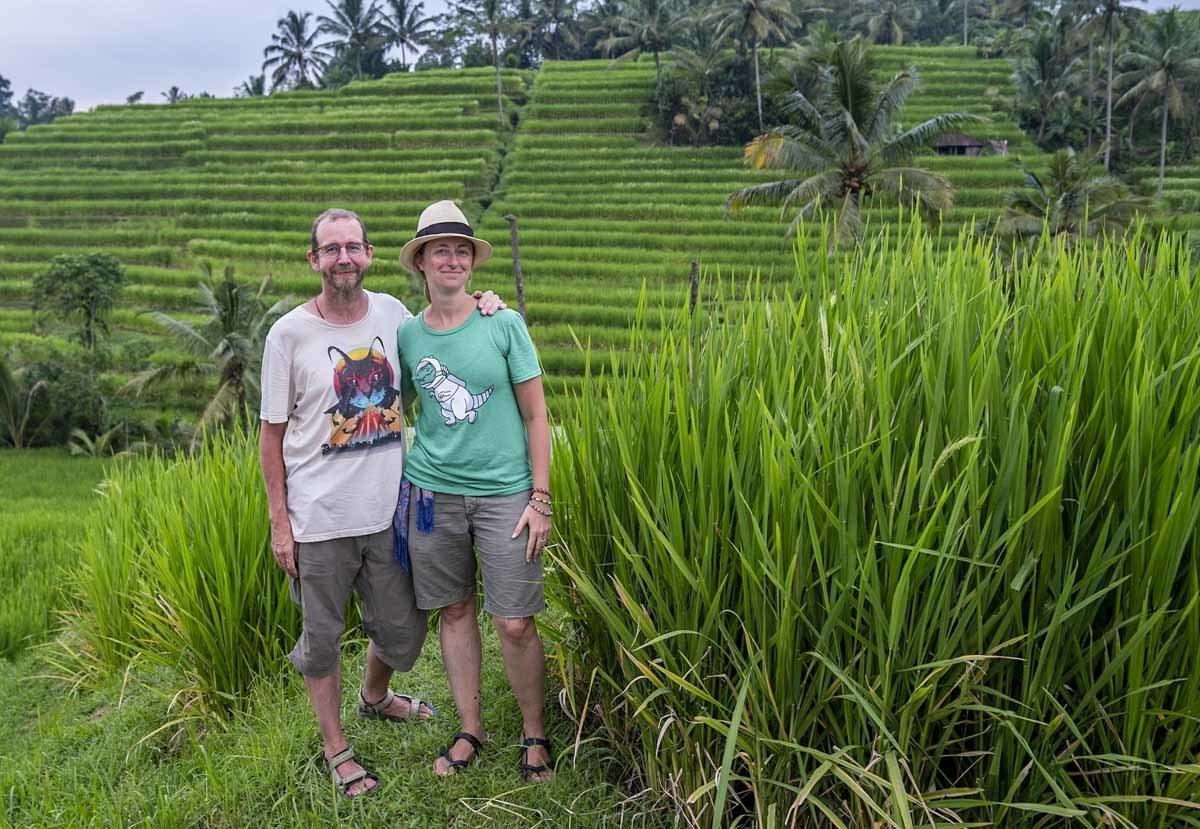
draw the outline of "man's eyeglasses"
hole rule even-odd
[[[343,248],[348,256],[359,256],[366,252],[366,244],[358,242],[351,242],[344,245],[334,244],[332,243],[319,248],[318,252],[321,257],[328,258],[337,258]]]

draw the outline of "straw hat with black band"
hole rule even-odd
[[[399,259],[402,266],[415,275],[424,276],[414,261],[417,251],[424,245],[437,240],[448,238],[461,238],[470,241],[474,248],[473,268],[480,266],[490,258],[493,250],[490,243],[473,235],[473,230],[462,211],[452,201],[444,200],[430,205],[420,215],[415,237],[405,244],[400,253]]]

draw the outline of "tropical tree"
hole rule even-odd
[[[201,262],[202,279],[198,285],[198,303],[196,311],[205,317],[199,324],[190,324],[160,312],[153,312],[150,316],[175,336],[184,347],[198,358],[201,362],[151,368],[137,374],[128,381],[126,389],[140,394],[148,387],[175,375],[196,373],[216,375],[217,387],[200,418],[200,426],[228,423],[239,417],[246,417],[252,406],[256,406],[260,392],[261,357],[266,335],[272,323],[291,306],[285,297],[267,308],[265,296],[270,284],[269,277],[264,279],[257,290],[235,281],[233,265],[227,266],[220,281],[214,279],[211,265]]]
[[[499,125],[503,128],[505,124],[503,109],[503,94],[500,61],[499,38],[508,29],[511,22],[503,0],[466,0],[454,4],[454,10],[457,15],[472,26],[475,31],[486,36],[490,44],[492,61],[494,69]]]
[[[784,169],[801,173],[802,177],[758,184],[730,194],[726,202],[726,213],[735,214],[745,206],[757,204],[782,204],[782,210],[797,209],[788,234],[795,233],[801,224],[829,204],[834,209],[836,233],[831,237],[830,245],[862,238],[861,206],[864,198],[885,195],[916,207],[928,218],[953,206],[953,189],[944,176],[907,164],[913,154],[939,136],[966,123],[980,121],[979,117],[963,112],[940,114],[901,132],[896,129],[904,105],[919,84],[914,68],[900,71],[879,90],[873,84],[870,45],[857,35],[853,40],[836,42],[817,58],[820,69],[815,93],[806,94],[798,90],[788,94],[786,106],[794,122],[763,134],[745,146],[745,163],[757,169]]]
[[[992,13],[995,18],[1008,22],[1010,29],[1015,27],[1023,29],[1027,27],[1032,19],[1043,14],[1043,3],[1039,0],[999,0],[993,8]]]
[[[607,22],[614,33],[600,42],[600,47],[603,53],[610,57],[616,54],[615,63],[627,60],[636,60],[641,53],[648,51],[653,55],[656,72],[656,88],[661,90],[661,70],[660,53],[670,47],[672,37],[685,21],[685,17],[677,8],[673,0],[630,0]]]
[[[852,19],[851,24],[857,29],[865,28],[869,40],[873,43],[884,45],[900,45],[904,42],[907,32],[915,28],[922,15],[920,7],[910,0],[882,0],[882,2],[864,4],[863,10]]]
[[[25,370],[12,368],[4,357],[0,357],[0,440],[18,450],[29,445],[48,418],[50,410],[46,393],[47,383],[43,380],[30,380]]]
[[[141,102],[144,96],[144,90],[139,90],[126,96],[126,105],[135,105]]]
[[[189,95],[177,86],[172,85],[168,90],[160,93],[167,103],[173,105],[189,98]]]
[[[1177,8],[1147,17],[1132,48],[1121,57],[1123,71],[1115,80],[1116,86],[1127,89],[1116,105],[1157,97],[1160,101],[1160,141],[1159,176],[1157,192],[1161,197],[1164,182],[1168,124],[1169,117],[1182,118],[1194,107],[1197,82],[1200,78],[1200,36],[1195,29],[1185,26]]]
[[[272,90],[286,87],[297,88],[312,88],[332,58],[327,43],[317,43],[321,33],[319,28],[310,27],[311,13],[290,11],[277,21],[277,31],[272,36],[272,44],[264,49],[263,72],[271,70]]]
[[[1114,84],[1115,43],[1118,32],[1123,28],[1131,27],[1143,12],[1125,4],[1122,0],[1100,0],[1092,5],[1094,10],[1090,16],[1086,18],[1079,28],[1080,35],[1091,38],[1102,34],[1106,45],[1107,77],[1105,95],[1105,107],[1104,166],[1107,171],[1110,167],[1112,132],[1112,115]]]
[[[401,66],[405,72],[410,68],[407,59],[407,50],[416,48],[424,43],[426,38],[432,33],[434,18],[424,16],[424,3],[419,0],[388,0],[387,7],[381,18],[381,30],[389,45],[398,46],[401,51]]]
[[[1005,197],[1005,207],[995,226],[998,235],[1022,239],[1037,238],[1043,233],[1069,240],[1092,236],[1099,232],[1121,232],[1147,205],[1145,200],[1130,195],[1128,188],[1118,179],[1101,170],[1096,162],[1097,151],[1076,153],[1071,147],[1057,151],[1051,158],[1046,172],[1040,175],[1017,159],[1016,163],[1025,181],[1025,187],[1010,190]]]
[[[729,36],[742,48],[749,48],[753,59],[755,75],[755,88],[759,126],[760,131],[764,129],[760,71],[758,53],[758,46],[773,35],[784,39],[789,28],[798,24],[799,20],[791,11],[789,0],[732,0],[714,8],[708,18],[716,26],[716,39],[720,41]]]
[[[1035,111],[1038,121],[1037,140],[1039,144],[1045,140],[1047,122],[1053,114],[1070,103],[1079,60],[1066,57],[1062,35],[1058,27],[1044,25],[1037,28],[1029,42],[1028,53],[1016,61],[1012,79],[1018,93],[1018,101],[1028,104],[1028,109]]]
[[[261,97],[266,95],[266,78],[265,73],[249,76],[235,91],[235,96],[244,98],[257,97]]]
[[[0,118],[15,115],[15,109],[12,108],[13,93],[11,87],[11,82],[0,74]]]
[[[124,272],[119,260],[107,254],[94,253],[86,256],[62,254],[54,257],[49,268],[33,277],[32,296],[34,310],[43,315],[53,314],[56,318],[69,318],[77,320],[79,326],[78,335],[81,343],[90,353],[95,351],[100,335],[109,333],[107,322],[124,284]]]
[[[578,49],[581,43],[580,31],[577,24],[578,14],[578,0],[534,0],[533,28],[538,42],[538,50],[541,55],[556,60],[561,59],[564,49],[571,50]]]
[[[361,0],[326,0],[332,15],[322,15],[318,17],[319,31],[335,38],[327,43],[338,49],[354,66],[356,80],[363,76],[363,58],[366,53],[380,48],[387,40],[384,27],[383,14],[374,0],[368,4]]]

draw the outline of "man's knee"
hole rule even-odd
[[[476,613],[475,596],[471,596],[464,600],[441,608],[439,612],[443,621],[451,624],[461,622],[468,619],[474,620]]]
[[[503,641],[515,644],[525,644],[537,635],[535,622],[532,617],[514,618],[493,617],[493,622],[499,636]]]

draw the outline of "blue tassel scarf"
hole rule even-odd
[[[414,486],[405,476],[401,482],[397,506],[393,518],[394,556],[405,574],[409,574],[411,570],[408,539],[409,535],[408,515],[414,496],[416,500],[416,530],[427,535],[432,533],[434,528],[434,493]]]

